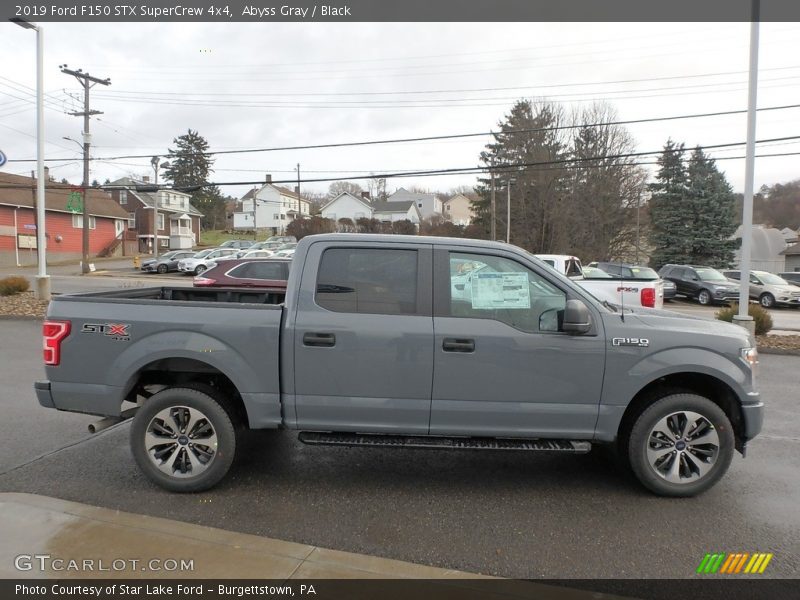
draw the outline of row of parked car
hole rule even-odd
[[[741,274],[739,270],[718,270],[708,266],[667,264],[656,273],[653,269],[616,263],[591,263],[586,277],[599,277],[598,270],[612,277],[622,276],[627,279],[648,279],[661,278],[664,282],[664,299],[669,300],[678,295],[697,300],[701,305],[722,304],[738,301]],[[778,306],[800,307],[800,272],[775,274],[763,271],[751,271],[749,297],[767,308]]]
[[[718,270],[708,266],[667,264],[657,272],[648,267],[612,262],[593,262],[583,267],[578,258],[569,256],[556,257],[554,262],[549,255],[541,258],[597,295],[590,285],[590,281],[616,280],[621,282],[623,287],[630,285],[624,282],[663,282],[663,300],[668,301],[679,295],[696,300],[702,305],[723,304],[737,301],[739,296],[740,270]],[[757,301],[766,308],[781,306],[800,307],[800,272],[788,272],[777,275],[763,271],[750,271],[750,299]],[[653,306],[642,302],[641,306]]]
[[[185,250],[170,251],[157,258],[144,261],[141,266],[142,271],[153,273],[179,272],[194,275],[194,286],[254,287],[273,288],[279,291],[285,289],[289,266],[297,243],[293,236],[274,236],[264,241],[230,240],[215,248],[210,248],[199,251]]]

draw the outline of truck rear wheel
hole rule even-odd
[[[628,456],[632,470],[642,484],[651,491],[662,496],[684,497],[693,496],[710,488],[725,474],[732,460],[734,449],[734,434],[729,420],[720,407],[705,397],[688,393],[680,393],[666,396],[655,402],[641,413],[631,429],[628,446]]]
[[[236,436],[231,417],[221,403],[210,394],[198,389],[177,387],[165,389],[149,398],[137,412],[133,420],[130,439],[132,452],[139,467],[150,480],[169,491],[178,492],[196,492],[210,489],[225,476],[231,465],[236,451]]]

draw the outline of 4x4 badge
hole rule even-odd
[[[648,347],[650,343],[649,339],[645,338],[635,338],[612,338],[612,346],[629,346],[644,347]]]

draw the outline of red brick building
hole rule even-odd
[[[36,180],[29,177],[0,173],[0,265],[7,266],[36,264]],[[69,208],[69,196],[72,186],[48,180],[45,193],[47,256],[48,262],[71,259],[80,259],[82,255],[82,214],[75,214]],[[88,195],[90,233],[89,239],[91,257],[122,255],[122,238],[127,226],[128,214],[105,191],[90,188]]]

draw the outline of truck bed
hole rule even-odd
[[[228,373],[248,409],[251,427],[277,427],[280,423],[279,354],[284,295],[267,290],[219,289],[155,287],[55,296],[48,309],[47,320],[69,321],[69,333],[61,343],[60,365],[45,367],[52,389],[39,402],[50,400],[53,408],[106,416],[119,416],[124,400],[135,401],[134,384],[150,371],[167,371],[173,374],[176,383],[191,381],[200,373]]]

